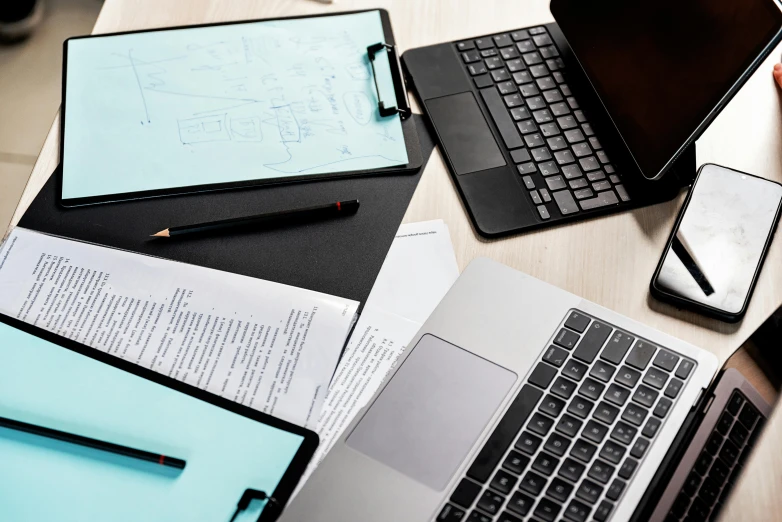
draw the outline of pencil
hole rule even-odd
[[[260,229],[289,224],[309,222],[350,215],[356,213],[359,207],[359,200],[351,200],[310,207],[275,212],[253,216],[242,217],[182,226],[170,227],[152,235],[152,237],[158,237],[169,238],[188,235],[206,234],[243,229]]]
[[[0,427],[3,427],[77,445],[150,462],[180,470],[185,468],[186,461],[160,454],[145,451],[78,435],[18,421],[6,418],[0,416]]]

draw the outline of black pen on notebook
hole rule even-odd
[[[0,426],[11,429],[72,444],[99,450],[178,469],[185,469],[186,461],[160,454],[145,451],[78,435],[2,417],[0,417]]]
[[[274,212],[260,215],[235,218],[167,228],[151,236],[169,238],[189,235],[208,234],[243,229],[260,229],[291,224],[318,221],[355,214],[359,207],[359,200],[349,200],[317,206]]]

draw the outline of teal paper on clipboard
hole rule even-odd
[[[0,416],[5,418],[185,460],[183,470],[2,427],[0,433],[0,519],[4,522],[36,522],[50,520],[61,522],[153,522],[157,521],[230,522],[246,489],[267,492],[277,503],[256,501],[236,515],[235,522],[273,521],[290,496],[319,442],[315,433],[248,408],[87,347],[0,315]]]
[[[257,20],[87,36],[68,39],[64,45],[60,202],[66,206],[358,174],[412,172],[422,165],[420,145],[410,113],[388,14],[382,10],[365,11],[280,19]]]

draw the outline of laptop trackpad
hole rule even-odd
[[[437,491],[443,490],[517,379],[514,373],[427,333],[419,342],[347,439],[348,446],[380,462]]]
[[[468,92],[431,99],[426,101],[427,108],[455,172],[459,175],[505,166],[506,162],[482,113],[473,94]]]

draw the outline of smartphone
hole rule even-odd
[[[650,291],[655,298],[729,322],[737,322],[745,313],[768,249],[779,221],[782,202],[782,185],[756,176],[713,164],[704,164],[699,170],[670,236],[650,284]]]

